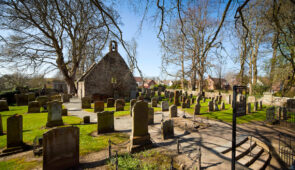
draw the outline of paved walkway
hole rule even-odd
[[[184,130],[179,128],[175,128],[175,136],[179,138],[182,153],[176,158],[187,168],[191,169],[195,169],[197,163],[196,156],[198,153],[198,149],[201,145],[202,157],[202,167],[206,169],[231,169],[231,164],[230,159],[221,154],[220,151],[230,146],[231,142],[231,134],[232,130],[231,125],[224,123],[216,121],[198,118],[195,120],[204,122],[210,124],[210,127],[203,129],[198,130],[196,133],[184,134]],[[174,139],[162,140],[160,132],[160,124],[162,117],[162,113],[155,113],[154,120],[154,125],[149,126],[149,132],[154,143],[159,146],[165,147],[169,150],[176,152],[176,138]],[[241,140],[250,135],[255,135],[259,130],[259,133],[274,134],[273,129],[263,128],[261,124],[253,125],[246,124],[244,125],[238,126],[237,137],[237,141]],[[91,122],[97,122],[96,114],[84,111],[81,108],[81,103],[79,99],[73,98],[70,103],[63,104],[68,108],[69,115],[77,116],[82,118],[87,115],[91,117]],[[121,131],[130,133],[132,125],[130,116],[124,116],[122,117],[117,117],[115,120],[115,131]],[[164,119],[168,119],[168,112],[163,112]],[[237,169],[248,169],[242,167],[237,163]],[[177,111],[179,112],[178,116],[182,116],[183,112],[179,110]],[[187,118],[191,118],[192,117],[186,113]],[[275,161],[273,167],[277,166]]]

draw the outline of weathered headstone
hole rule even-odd
[[[115,103],[115,100],[112,98],[108,98],[107,101],[107,107],[109,108],[110,107],[114,107]]]
[[[90,122],[90,116],[84,116],[83,119],[84,124],[89,124]]]
[[[138,148],[140,148],[144,146],[150,146],[152,143],[150,139],[150,135],[148,132],[148,111],[149,111],[147,102],[142,101],[137,101],[134,106],[133,109],[132,126],[132,130],[130,138],[130,144],[128,147],[129,152],[133,152],[134,151]]]
[[[148,125],[154,124],[154,108],[149,108],[148,117]]]
[[[15,149],[20,148],[24,145],[23,140],[23,119],[22,115],[18,115],[16,114],[12,116],[10,116],[7,120],[7,147],[6,151],[11,151]]]
[[[97,115],[97,129],[98,127],[97,132],[98,134],[103,133],[114,132],[114,111],[105,111],[101,112],[98,112]]]
[[[152,107],[157,107],[158,99],[155,97],[154,96],[151,100],[151,103]]]
[[[179,106],[180,106],[179,97],[180,96],[179,91],[175,91],[174,94],[174,105]]]
[[[115,102],[115,111],[124,111],[124,109],[125,101],[122,99],[117,99]]]
[[[213,102],[214,107],[214,111],[219,111],[218,105],[218,101],[214,101],[216,102]]]
[[[226,95],[225,100],[226,104],[232,104],[231,95]]]
[[[181,103],[181,108],[186,108],[186,103],[184,102]]]
[[[204,96],[203,98],[203,103],[207,102],[206,101],[206,98]]]
[[[195,102],[195,98],[191,98],[191,104],[194,104]]]
[[[222,100],[222,95],[219,95],[217,99],[218,99],[218,104],[221,104]]]
[[[36,98],[36,99],[39,103],[40,106],[44,108],[44,110],[47,110],[47,103],[49,100],[50,99],[46,96],[40,96]]]
[[[197,103],[194,108],[194,115],[199,115],[200,114],[200,110],[201,106],[199,103]]]
[[[9,109],[8,104],[6,100],[0,100],[0,111],[9,111]]]
[[[290,112],[295,112],[295,99],[288,99],[286,105],[287,110]]]
[[[186,108],[190,108],[190,99],[186,99]]]
[[[171,119],[167,119],[169,120],[166,120],[162,122],[161,123],[161,127],[162,139],[164,140],[169,138],[173,138],[174,136],[174,131],[173,120]]]
[[[104,111],[104,102],[102,101],[95,101],[94,104],[94,112],[100,112]]]
[[[131,101],[130,99],[130,116],[132,116],[132,111],[134,104],[138,101],[136,99],[132,99]]]
[[[55,128],[43,134],[43,170],[52,170],[77,168],[79,165],[79,128],[77,127],[61,127],[59,128]]]
[[[36,100],[35,99],[35,93],[30,93],[26,94],[28,95],[28,102]]]
[[[169,111],[169,105],[168,101],[162,101],[161,104],[162,111]]]
[[[58,94],[57,95],[53,95],[51,96],[51,100],[54,100],[62,102],[62,96]]]
[[[141,100],[142,102],[144,100],[144,96],[138,96],[137,100]]]
[[[31,101],[30,103],[29,101],[28,108],[28,113],[40,113],[40,105],[38,101]]]
[[[263,108],[262,101],[259,101],[259,109],[262,110]]]
[[[251,113],[251,103],[247,103],[247,114]]]
[[[0,136],[4,134],[3,129],[2,116],[0,113]]]
[[[62,103],[58,101],[47,102],[48,108],[48,117],[46,127],[50,127],[59,126],[63,125],[62,114]]]
[[[258,102],[256,100],[254,103],[254,112],[258,111]]]
[[[213,105],[213,101],[209,101],[208,104],[208,112],[210,112],[214,111]]]
[[[62,116],[68,116],[68,109],[62,109]]]
[[[170,118],[177,117],[177,106],[176,105],[172,105],[169,107],[169,111],[170,115],[169,113],[170,117]]]
[[[221,110],[225,110],[225,104],[222,100],[220,108]]]
[[[62,97],[62,102],[65,103],[66,103],[70,101],[70,96],[67,94],[62,94],[61,99]]]
[[[82,107],[82,109],[87,109],[91,108],[91,98],[86,96],[87,97],[83,97],[81,101]]]
[[[15,94],[16,104],[18,106],[23,106],[28,105],[28,95],[26,94]]]

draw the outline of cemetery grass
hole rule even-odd
[[[201,101],[201,106],[200,115],[198,115],[198,116],[215,120],[224,121],[222,122],[232,123],[232,110],[231,105],[227,104],[225,104],[225,110],[210,112],[208,112],[208,101],[205,102]],[[237,117],[237,120],[236,118],[237,124],[239,124],[248,123],[258,121],[265,121],[266,119],[266,108],[264,105],[263,109],[255,112],[253,112],[254,108],[254,107],[253,103],[251,107],[252,112],[253,113],[247,114],[244,116]],[[193,115],[194,111],[194,108],[195,104],[194,104],[189,108],[182,109],[181,107],[178,107],[187,113]],[[220,110],[220,106],[219,104],[219,108]]]

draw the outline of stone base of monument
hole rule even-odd
[[[51,121],[46,123],[46,127],[52,127],[65,125],[64,124],[62,120],[58,120],[56,121]]]
[[[31,146],[24,143],[25,144],[20,145],[20,146],[5,148],[0,155],[0,157],[9,155],[17,153],[26,151],[32,149],[32,148]]]
[[[132,153],[138,152],[143,150],[152,148],[153,146],[153,144],[150,138],[150,135],[149,134],[145,136],[131,136],[130,139],[130,143],[127,149],[128,149],[129,152]]]

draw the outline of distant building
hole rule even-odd
[[[155,84],[156,86],[156,82],[153,80],[145,80],[144,84],[144,88],[150,88],[154,87]]]
[[[173,85],[173,81],[169,80],[161,80],[163,81],[159,81],[158,84],[169,86],[172,86]]]
[[[207,80],[206,78],[207,88],[209,90],[225,89],[229,89],[230,87],[229,83],[224,79],[222,78],[214,78],[210,76],[208,76]]]
[[[81,98],[85,96],[92,97],[93,100],[104,100],[109,97],[120,98],[130,97],[132,91],[136,93],[136,82],[129,68],[124,60],[118,52],[117,42],[111,40],[109,51],[98,63],[94,63],[77,81],[78,97]]]
[[[134,77],[138,87],[142,87],[143,85],[143,79],[140,77]]]
[[[67,85],[65,81],[63,80],[58,79],[54,78],[49,78],[45,79],[46,81],[46,87],[54,90],[61,93],[66,93],[67,91]]]

